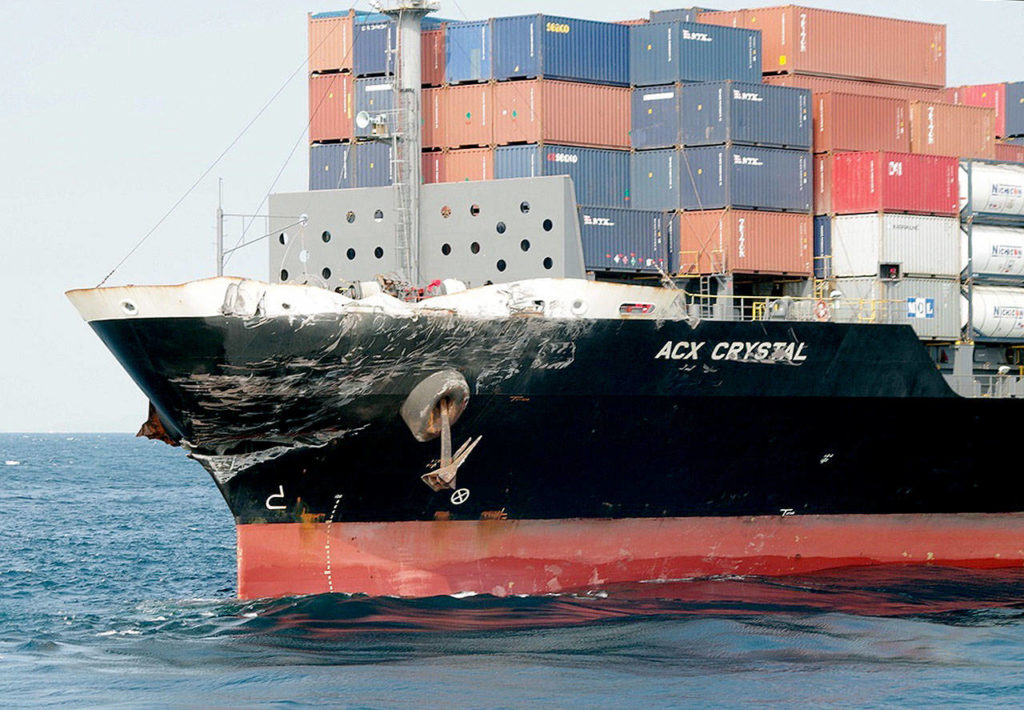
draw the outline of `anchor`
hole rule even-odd
[[[458,469],[480,441],[481,436],[469,439],[452,455],[450,403],[446,397],[439,402],[441,433],[441,454],[438,468],[421,476],[422,480],[435,492],[456,487],[455,480]]]
[[[417,441],[425,442],[440,436],[441,442],[441,453],[438,467],[420,477],[434,491],[454,489],[457,471],[480,441],[481,436],[469,439],[452,454],[451,427],[466,408],[469,398],[469,387],[464,377],[456,371],[449,370],[435,373],[424,379],[412,390],[401,408],[401,415]]]

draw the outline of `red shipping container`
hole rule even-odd
[[[631,118],[631,88],[593,84],[538,79],[526,81],[501,82],[494,85],[495,116],[494,125],[494,141],[499,145],[522,143],[553,143],[565,145],[618,149],[629,149],[629,134]]]
[[[445,30],[443,24],[441,29],[423,31],[421,35],[422,50],[421,55],[421,82],[423,86],[440,86],[444,83],[445,73]]]
[[[422,174],[422,183],[429,184],[444,182],[445,173],[444,172],[444,154],[439,151],[422,152],[421,166]]]
[[[311,75],[309,81],[309,139],[311,143],[328,141],[351,140],[354,136],[353,113],[353,82],[351,74],[329,74]]]
[[[494,143],[493,110],[494,84],[467,84],[444,87],[441,102],[441,122],[444,138],[444,145],[450,148],[488,146]]]
[[[713,273],[719,270],[739,274],[778,274],[809,276],[812,270],[813,252],[813,218],[809,215],[762,211],[724,210],[678,212],[679,236],[678,250],[673,256],[674,273],[684,275]]]
[[[993,159],[995,155],[995,113],[993,109],[944,103],[910,102],[910,135],[912,152],[933,155],[957,156],[962,158]]]
[[[842,153],[832,156],[831,199],[831,213],[840,214],[870,213],[880,211],[948,215],[956,215],[959,211],[958,175],[959,159],[951,157],[877,151],[871,152]]]
[[[814,94],[814,152],[883,150],[901,152],[910,152],[908,102],[898,99],[835,93]]]
[[[946,101],[947,92],[943,89],[922,88],[866,81],[795,74],[763,76],[763,83],[809,89],[816,93],[831,92],[901,99],[908,101],[916,100],[925,101]]]
[[[815,215],[832,214],[832,184],[833,154],[815,155],[813,184],[814,188],[813,211]]]
[[[350,10],[347,14],[320,17],[308,16],[308,36],[309,72],[314,73],[334,71],[351,71],[353,58],[352,54],[353,44],[354,12]]]
[[[763,73],[802,73],[870,80],[939,88],[946,82],[945,26],[941,25],[796,6],[785,6],[724,12],[701,12],[699,22],[761,30],[762,34]]]
[[[994,132],[997,137],[1004,137],[1006,133],[1006,84],[1002,83],[954,87],[947,89],[947,102],[963,105],[990,108],[995,111],[995,121]]]
[[[474,148],[448,151],[444,155],[445,166],[444,171],[446,182],[456,182],[486,180],[494,180],[494,148]]]
[[[421,91],[421,114],[422,148],[442,148],[445,144],[443,116],[443,103],[444,93],[442,88],[428,88]]]
[[[1024,145],[1005,143],[997,143],[995,149],[996,159],[1002,161],[1009,161],[1013,162],[1024,163]]]

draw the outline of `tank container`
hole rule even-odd
[[[443,125],[444,145],[451,148],[484,146],[494,144],[494,84],[486,83],[444,87],[440,90],[444,93],[441,99],[441,121]]]
[[[796,6],[788,6],[732,11],[699,13],[699,22],[760,30],[762,34],[764,74],[799,73],[896,83],[936,88],[944,87],[946,82],[946,27],[942,25]]]
[[[607,148],[628,148],[630,124],[630,89],[626,87],[606,86],[584,83],[536,79],[526,81],[500,82],[493,85],[494,121],[493,143],[500,145],[519,143],[552,143]]]
[[[656,209],[713,210],[727,207],[765,209],[810,213],[812,205],[811,156],[808,152],[735,145],[635,152],[632,156],[631,176],[632,206],[641,209]]]
[[[315,144],[310,147],[309,176],[309,190],[336,189],[343,189],[353,187],[352,143],[335,143],[333,144]]]
[[[673,274],[684,275],[708,274],[723,271],[727,273],[808,276],[812,273],[813,239],[813,227],[811,215],[727,209],[677,213],[678,227],[678,246],[670,250]]]
[[[836,278],[835,287],[842,295],[833,305],[833,311],[838,319],[845,319],[844,314],[861,321],[911,325],[920,338],[936,340],[957,340],[961,333],[960,288],[959,279],[920,278],[905,278],[893,281],[880,279],[876,277]]]
[[[988,340],[1024,340],[1024,288],[989,286],[974,286],[970,291],[972,323],[973,334],[976,338]]]
[[[309,76],[309,139],[311,143],[352,139],[354,134],[353,109],[353,82],[350,74],[331,73]]]
[[[901,152],[910,152],[909,120],[909,106],[907,101],[900,99],[837,93],[815,93],[813,98],[814,118],[814,153],[883,150]]]
[[[762,76],[762,81],[767,84],[782,86],[789,86],[809,89],[816,94],[828,92],[901,99],[907,101],[915,100],[926,101],[946,101],[946,94],[944,89],[914,87],[867,81],[796,74],[781,74]]]
[[[497,147],[494,151],[494,175],[496,179],[531,177],[564,174],[573,178],[577,203],[603,207],[631,207],[629,183],[629,152],[556,145],[518,145]]]
[[[832,278],[832,242],[831,238],[832,224],[832,218],[826,215],[814,216],[813,227],[814,232],[813,241],[814,277],[818,279]]]
[[[879,211],[953,215],[957,213],[958,197],[957,162],[956,158],[880,151],[835,154],[831,158],[831,212],[839,214],[853,214]]]
[[[623,86],[629,85],[629,27],[625,25],[552,15],[535,14],[531,15],[495,18],[492,22],[493,73],[496,80],[537,77]]]
[[[352,148],[354,158],[354,187],[374,187],[391,185],[393,181],[392,147],[390,143],[379,142],[355,143]]]
[[[995,113],[993,109],[933,102],[910,102],[910,129],[911,151],[916,153],[986,159],[995,159]]]
[[[985,281],[1009,283],[1024,283],[1024,228],[968,223],[963,224],[961,234],[961,268],[966,269],[970,266],[972,278],[976,281]]]
[[[635,86],[640,86],[692,81],[715,81],[731,79],[748,82],[760,82],[760,33],[756,31],[681,22],[660,22],[629,27],[629,82]]]
[[[960,232],[958,218],[900,214],[873,213],[841,216],[832,219],[831,228],[832,256],[832,275],[839,277],[879,275],[880,264],[899,264],[904,276],[958,277],[961,271],[960,260]]]
[[[682,146],[716,145],[730,142],[740,144],[770,146],[809,150],[812,144],[811,92],[807,90],[730,81],[712,83],[692,84],[681,87],[681,119]]]
[[[491,20],[465,22],[448,22],[445,28],[445,73],[446,81],[451,84],[487,81],[493,78],[492,57],[492,29]]]
[[[668,254],[674,223],[674,214],[656,211],[580,206],[579,210],[580,230],[585,266],[588,270],[627,273],[657,273],[669,270]]]
[[[637,87],[632,90],[631,101],[631,114],[630,145],[636,149],[672,148],[682,144],[680,103],[681,87],[675,84],[657,86]]]
[[[976,161],[961,161],[959,176],[959,200],[960,208],[970,214],[982,216],[988,215],[996,218],[1021,220],[1024,216],[1024,167],[1010,164],[994,164]]]

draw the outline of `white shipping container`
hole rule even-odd
[[[836,277],[878,276],[880,264],[899,264],[904,275],[958,277],[961,271],[959,224],[957,218],[898,214],[873,214],[835,216],[832,221],[832,271]]]
[[[832,301],[834,320],[841,321],[873,322],[911,325],[921,339],[957,340],[961,333],[960,279],[915,278],[887,281],[875,278],[845,278],[836,280],[836,289],[842,295]]]
[[[991,286],[974,286],[971,291],[971,297],[973,308],[973,330],[975,337],[983,338],[1024,340],[1024,288],[1018,288]],[[963,299],[963,306],[966,310],[967,299]],[[962,318],[967,319],[966,311]]]
[[[969,207],[971,212],[1012,216],[1024,214],[1024,165],[1002,164],[994,164],[975,161],[963,161],[960,166],[959,185],[961,211]]]
[[[969,249],[972,253],[972,275],[977,279],[1001,281],[1024,282],[1024,228],[1006,227],[974,224],[964,226],[961,236],[961,269],[967,269]]]

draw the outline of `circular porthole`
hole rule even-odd
[[[349,224],[354,222],[356,217],[354,212],[350,210],[346,214],[346,220]]]
[[[321,237],[323,242],[326,243],[330,242],[331,238],[331,236],[330,232],[325,230],[322,234]]]
[[[470,249],[473,254],[477,254],[479,253],[481,248],[479,243],[477,242],[472,242],[470,246]]]
[[[375,248],[374,253],[375,258],[380,259],[384,256],[384,251],[382,247],[379,246]]]
[[[530,209],[530,205],[528,201],[523,201],[520,205],[520,209],[523,214],[529,213]]]
[[[382,210],[378,209],[377,209],[374,214],[374,219],[377,223],[382,221],[384,216]]]
[[[288,271],[283,269],[280,272],[280,277],[281,281],[287,281],[289,277]]]
[[[506,226],[504,222],[500,221],[499,221],[496,226],[496,230],[498,234],[504,234],[506,231]]]
[[[446,256],[450,255],[452,249],[450,244],[444,243],[441,248],[442,254]]]
[[[329,280],[331,277],[332,273],[330,268],[326,267],[325,266],[322,270],[322,276],[325,280]]]
[[[474,217],[479,215],[480,213],[480,208],[478,204],[473,204],[470,208],[470,214]]]
[[[347,258],[350,260],[354,260],[356,256],[356,252],[354,248],[349,248],[346,253]]]
[[[544,231],[551,231],[553,227],[553,222],[549,219],[545,219],[542,224]]]
[[[280,233],[278,239],[280,244],[282,245],[286,245],[288,241],[288,235],[285,233]]]
[[[498,260],[496,264],[496,267],[499,272],[504,272],[506,269],[506,262],[503,260]]]
[[[444,205],[441,209],[441,216],[444,218],[449,218],[452,212],[450,206]]]
[[[307,263],[310,255],[308,250],[304,250],[300,251],[299,256],[299,260],[303,263]]]
[[[530,243],[527,239],[523,239],[520,244],[521,249],[525,252],[529,250],[530,248]]]
[[[549,257],[545,257],[542,263],[544,268],[548,270],[552,269],[553,265],[553,260]]]

